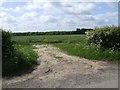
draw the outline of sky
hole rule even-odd
[[[1,28],[14,32],[34,32],[39,31],[37,32],[52,31],[67,31],[74,30],[77,28],[90,28],[101,27],[111,25],[118,25],[118,3],[116,2],[66,2],[62,1],[54,2],[44,2],[40,0],[39,1],[39,2],[35,0],[30,0],[32,1],[12,2],[0,2],[0,28]]]

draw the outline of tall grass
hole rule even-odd
[[[17,51],[18,52],[22,54],[22,56],[20,58],[25,60],[26,63],[31,66],[36,63],[37,57],[37,53],[34,51],[33,50],[34,47],[31,45],[30,45],[16,44],[15,47]]]

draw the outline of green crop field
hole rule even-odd
[[[14,36],[12,39],[18,43],[27,43],[25,44],[31,43],[35,44],[36,43],[42,44],[43,43],[74,43],[81,42],[85,42],[85,40],[86,36],[84,35],[42,35],[40,36]]]
[[[120,52],[111,50],[110,49],[108,50],[102,50],[98,47],[94,46],[90,46],[86,44],[86,35],[45,35],[47,36],[43,35],[44,36],[40,35],[42,36],[15,36],[11,39],[17,43],[28,44],[51,44],[57,47],[71,55],[80,56],[78,57],[86,58],[92,60],[100,60],[115,61],[120,59]]]

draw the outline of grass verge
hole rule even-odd
[[[99,48],[100,47],[90,46],[85,45],[87,44],[81,43],[60,43],[58,44],[54,44],[54,45],[62,50],[67,52],[68,54],[78,56],[84,58],[91,59],[89,60],[94,60],[109,61],[116,61],[120,60],[120,52],[116,51],[108,50],[104,50],[104,51]]]
[[[14,46],[16,50],[14,57],[12,57],[12,61],[14,62],[10,62],[10,60],[8,65],[7,63],[8,67],[7,65],[5,70],[7,71],[4,73],[4,76],[10,76],[23,73],[28,70],[32,68],[33,66],[37,64],[37,57],[38,57],[36,52],[33,51],[33,46],[31,45],[25,45],[19,44],[15,44]]]

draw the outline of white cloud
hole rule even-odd
[[[19,18],[23,21],[31,21],[35,19],[35,18],[39,16],[40,15],[36,12],[35,11],[31,12],[25,13]]]
[[[21,10],[21,8],[20,7],[16,7],[14,10],[14,12],[20,12]]]
[[[11,24],[16,22],[16,21],[15,17],[9,15],[5,12],[2,12],[0,15],[1,23],[4,23],[2,24],[6,23]]]
[[[0,23],[1,23],[5,24],[3,26],[7,28],[11,28],[13,32],[14,31],[18,30],[19,31],[29,31],[50,30],[55,29],[53,30],[65,29],[69,29],[79,27],[89,27],[102,26],[114,24],[117,24],[117,18],[118,14],[116,11],[115,13],[109,12],[96,14],[93,15],[94,11],[100,6],[96,6],[96,3],[87,3],[65,2],[36,2],[35,0],[32,2],[30,2],[22,7],[17,6],[16,8],[7,8],[1,7],[0,10],[1,14],[0,15]]]
[[[64,3],[63,5],[64,7],[62,9],[69,14],[90,14],[90,12],[96,8],[95,4],[91,3],[77,3],[73,4],[73,3],[69,5],[70,4]]]
[[[57,23],[57,22],[59,19],[60,18],[48,15],[42,15],[40,18],[41,21],[45,23],[55,23],[53,22]]]
[[[96,7],[97,6],[93,3],[87,3],[73,2],[52,2],[51,4],[54,6],[52,7],[59,8],[57,9],[63,13],[68,14],[76,14],[74,15],[79,14],[90,14],[92,10],[93,11]]]
[[[0,18],[4,18],[2,17],[7,16],[7,13],[5,12],[1,12],[0,14]]]
[[[106,13],[97,15],[98,18],[102,20],[101,21],[105,22],[102,24],[107,25],[118,25],[118,12],[110,13],[112,12],[108,12]],[[102,17],[102,18],[101,19],[101,17]]]
[[[101,14],[95,15],[77,15],[79,16],[73,15],[68,15],[63,19],[61,27],[62,26],[71,27],[71,26],[76,28],[77,27],[92,27],[93,28],[97,26],[97,27],[100,26],[113,25],[117,25],[118,21],[117,23],[118,17],[118,13],[117,12],[111,13],[110,12],[108,13]]]
[[[4,22],[7,23],[15,23],[16,21],[16,19],[12,16],[8,17],[4,17]]]
[[[46,8],[50,7],[52,5],[48,2],[38,2],[35,0],[32,1],[34,2],[27,2],[29,3],[25,6],[26,10],[33,10]]]
[[[12,30],[11,31],[15,29],[13,29],[17,24],[17,20],[14,16],[10,15],[6,12],[1,12],[0,17],[0,27],[8,30]]]
[[[0,8],[2,6],[2,2],[0,2]]]
[[[26,10],[43,10],[44,8],[44,12],[43,13],[49,12],[47,13],[54,13],[52,14],[57,13],[61,13],[76,14],[90,14],[90,12],[96,8],[96,5],[93,3],[80,3],[76,2],[78,3],[74,2],[36,2],[36,0],[32,1],[34,2],[29,2],[25,7]]]

